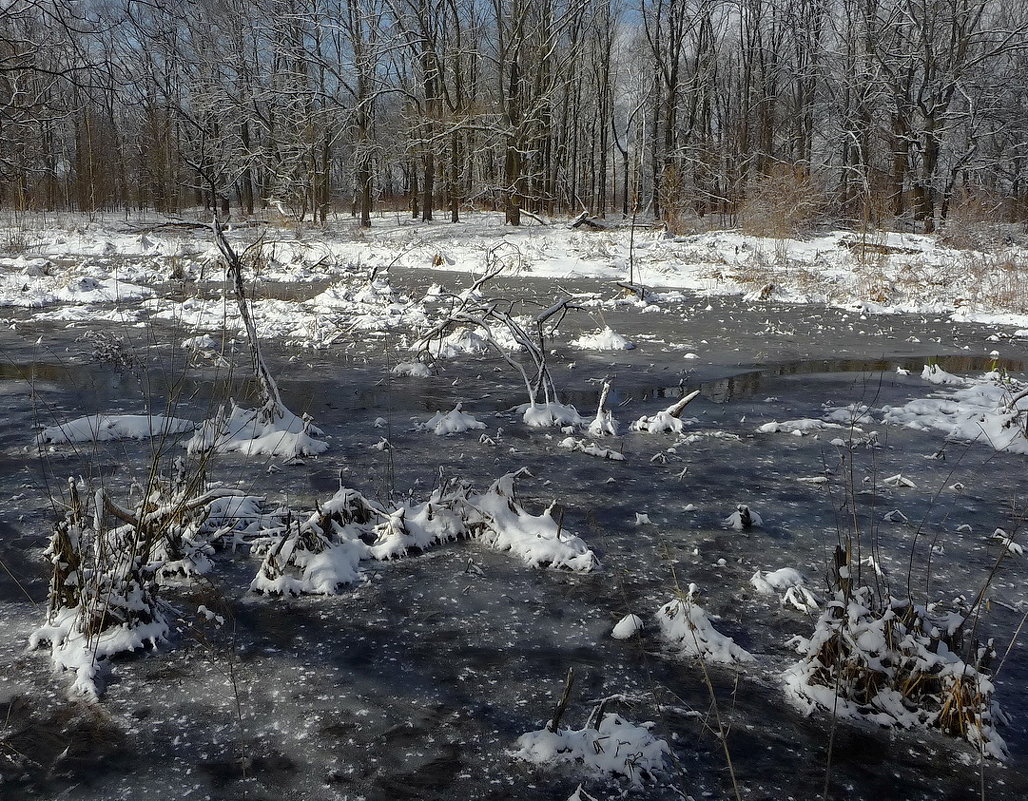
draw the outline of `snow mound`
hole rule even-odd
[[[920,376],[925,380],[933,384],[944,385],[964,385],[969,382],[965,379],[947,372],[937,365],[925,365]]]
[[[735,643],[733,639],[715,630],[705,610],[695,602],[697,588],[695,584],[690,584],[686,598],[673,600],[661,607],[657,614],[657,620],[664,638],[679,649],[681,655],[699,658],[711,663],[726,664],[748,663],[754,661],[754,657]]]
[[[509,551],[533,567],[546,566],[584,572],[597,568],[598,561],[595,555],[578,536],[565,532],[552,515],[552,505],[539,516],[532,515],[517,503],[514,496],[514,486],[517,479],[528,472],[524,469],[502,476],[484,494],[472,494],[467,500],[471,510],[468,520],[469,528],[477,538],[498,551]]]
[[[681,434],[684,429],[684,422],[679,418],[673,416],[665,410],[661,410],[654,415],[641,417],[630,425],[630,430],[635,431],[653,433],[664,433]]]
[[[802,612],[809,612],[817,610],[819,606],[817,599],[806,587],[804,577],[795,569],[786,567],[778,570],[762,573],[759,569],[754,573],[750,580],[751,585],[762,595],[773,595],[779,593],[783,593],[780,600],[782,606],[790,605]]]
[[[421,362],[401,362],[391,369],[391,374],[395,376],[421,378],[426,378],[432,376],[432,371],[428,366]]]
[[[779,422],[773,421],[764,424],[755,429],[759,433],[788,433],[798,437],[814,432],[826,429],[840,429],[849,427],[837,423],[808,418],[799,419]]]
[[[489,348],[490,341],[486,336],[470,329],[463,328],[451,332],[444,337],[426,342],[422,341],[415,346],[415,350],[427,350],[431,357],[442,360],[451,360],[463,355],[481,355],[486,353]]]
[[[574,406],[561,404],[556,402],[540,403],[523,404],[517,407],[516,411],[522,413],[524,422],[531,427],[543,428],[547,427],[578,426],[583,425],[584,421]]]
[[[628,614],[621,619],[613,628],[611,632],[612,638],[620,640],[630,639],[636,635],[643,627],[643,622],[641,618],[634,614]]]
[[[417,427],[422,430],[429,430],[439,436],[475,430],[485,429],[486,425],[471,415],[461,412],[462,405],[458,403],[454,409],[446,413],[438,412],[424,424]]]
[[[240,407],[232,401],[231,412],[226,416],[222,407],[214,420],[207,420],[186,444],[189,454],[210,450],[223,453],[236,452],[246,455],[264,455],[286,459],[320,454],[329,448],[328,444],[316,438],[323,435],[322,431],[313,425],[309,417],[299,417],[283,407],[277,407],[270,412],[265,409],[250,410]]]
[[[759,527],[763,525],[761,516],[744,504],[739,504],[735,512],[722,521],[722,525],[741,531],[755,526]]]
[[[45,428],[36,437],[37,444],[49,443],[58,444],[114,441],[124,439],[146,439],[154,437],[161,437],[193,431],[197,427],[192,421],[156,415],[111,415],[100,414],[78,418],[61,424]]]
[[[670,748],[664,740],[654,737],[651,731],[652,723],[637,725],[626,721],[614,713],[606,713],[595,728],[588,725],[582,729],[560,729],[552,733],[548,728],[523,734],[517,741],[514,757],[539,765],[574,764],[597,776],[624,776],[636,787],[641,787],[644,780],[651,780],[663,770],[665,758],[670,754]]]
[[[608,326],[592,334],[585,334],[571,341],[571,345],[580,349],[605,351],[626,350],[634,349],[635,345],[623,336],[615,332]]]

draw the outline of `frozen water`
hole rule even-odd
[[[422,321],[441,313],[440,288],[457,295],[472,284],[461,274],[419,269],[445,249],[444,267],[472,269],[486,239],[505,234],[534,254],[525,232],[480,229],[458,247],[440,247],[445,227],[432,225],[389,271],[389,287],[341,267],[350,260],[385,267],[396,255],[381,243],[410,232],[391,227],[372,243],[279,246],[255,294],[265,352],[289,409],[313,416],[331,448],[315,455],[225,452],[211,462],[209,480],[247,492],[217,513],[237,533],[214,557],[209,583],[180,581],[162,590],[175,609],[168,644],[121,660],[99,708],[69,702],[43,656],[24,653],[47,591],[41,554],[54,517],[47,482],[77,474],[130,493],[144,483],[157,439],[92,442],[79,449],[33,444],[42,428],[93,415],[141,414],[201,422],[232,398],[253,401],[247,351],[230,308],[228,337],[218,336],[224,302],[202,241],[188,242],[193,283],[168,285],[161,253],[182,253],[158,237],[144,255],[136,237],[81,237],[81,244],[47,244],[45,258],[79,247],[77,275],[50,275],[61,265],[23,264],[17,282],[32,281],[50,317],[29,305],[5,307],[0,335],[0,558],[1,670],[0,793],[4,798],[218,797],[568,799],[580,784],[595,798],[613,797],[630,786],[628,778],[583,776],[576,764],[539,767],[511,756],[522,734],[543,730],[572,665],[578,675],[567,717],[573,733],[601,698],[622,721],[654,721],[652,735],[668,744],[676,766],[636,792],[640,798],[727,797],[732,786],[709,712],[713,692],[743,797],[787,798],[820,794],[832,745],[831,792],[856,799],[970,797],[978,791],[978,755],[968,743],[933,732],[888,732],[793,712],[785,705],[780,676],[796,659],[786,641],[813,633],[812,614],[760,594],[750,582],[756,571],[779,595],[800,586],[823,598],[829,553],[856,518],[867,532],[859,579],[949,609],[960,596],[970,603],[995,569],[979,630],[1004,652],[1027,606],[1020,545],[1025,457],[931,423],[961,418],[908,403],[985,403],[975,383],[932,384],[920,377],[925,363],[966,381],[999,368],[1022,382],[1028,342],[1010,338],[1024,322],[976,324],[909,298],[908,313],[743,299],[690,267],[679,256],[734,253],[737,234],[685,242],[646,240],[647,281],[679,285],[629,303],[602,280],[571,276],[554,240],[527,276],[501,276],[490,293],[552,304],[555,284],[589,301],[570,313],[548,347],[558,399],[525,407],[525,386],[500,355],[464,337],[432,372],[410,366]],[[334,552],[306,565],[312,585],[333,588],[334,596],[272,597],[248,591],[261,559],[229,544],[279,508],[308,513],[349,485],[373,500],[419,503],[442,481],[463,477],[479,491],[525,466],[518,499],[536,521],[515,520],[517,554],[540,532],[556,558],[599,570],[539,570],[477,538],[459,538],[383,563]],[[986,761],[980,773],[989,798],[1020,799],[1028,792],[1027,661],[1015,644],[995,679],[997,697],[1013,721],[1001,730],[1011,756],[1005,768]],[[701,607],[711,628],[754,659],[704,670],[665,647],[652,614],[690,582],[703,588]],[[116,271],[127,284],[153,289],[152,298],[90,299],[80,314],[57,291],[84,272],[105,280]],[[464,401],[488,435],[437,437],[417,425]],[[582,438],[607,378],[613,378],[607,405],[620,419],[652,422],[604,436],[601,447]],[[605,323],[637,346],[633,350],[582,351],[569,343]],[[764,515],[764,525],[737,532],[721,523],[740,500]],[[211,334],[227,362],[191,361],[184,340]],[[119,364],[83,336],[98,331],[120,338],[134,362]],[[648,624],[626,640],[612,638],[613,626],[632,613]],[[661,414],[696,389],[686,420]],[[330,251],[341,265],[327,280],[312,269]],[[768,580],[784,566],[807,578],[802,585]],[[623,462],[591,457],[588,447],[623,455]],[[494,498],[493,517],[515,513]],[[614,268],[595,268],[600,279],[621,277]],[[907,520],[882,521],[896,508]]]

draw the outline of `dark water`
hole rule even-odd
[[[997,696],[1014,720],[1003,732],[1012,753],[1007,766],[979,765],[972,747],[933,732],[897,732],[798,715],[785,704],[778,675],[796,658],[785,641],[811,631],[813,620],[754,593],[747,580],[754,571],[795,566],[822,592],[828,555],[848,524],[839,485],[829,491],[795,481],[839,466],[830,431],[820,438],[755,434],[762,422],[821,416],[823,403],[895,403],[936,390],[917,377],[929,358],[951,373],[990,369],[995,346],[1012,374],[1024,372],[1025,346],[984,340],[994,329],[905,316],[866,320],[838,311],[689,297],[660,315],[605,309],[602,320],[640,345],[627,353],[580,353],[559,345],[550,365],[563,397],[591,416],[603,377],[615,381],[609,404],[623,427],[698,387],[702,394],[686,411],[688,440],[628,433],[604,444],[626,454],[620,464],[560,450],[546,432],[526,430],[508,410],[524,399],[515,377],[494,357],[464,359],[424,382],[387,375],[399,356],[382,340],[346,350],[300,353],[269,343],[266,351],[290,407],[311,412],[333,446],[323,457],[292,467],[227,455],[211,477],[308,510],[343,481],[380,500],[409,489],[422,498],[441,475],[465,477],[481,488],[507,471],[528,467],[522,500],[535,512],[556,499],[568,529],[582,536],[601,558],[602,570],[589,576],[534,570],[472,542],[455,543],[396,563],[368,566],[366,583],[335,598],[265,599],[245,592],[258,564],[242,554],[220,553],[211,581],[168,591],[182,618],[168,647],[118,660],[113,682],[99,706],[67,701],[45,655],[23,653],[46,591],[41,555],[52,514],[49,491],[67,476],[81,474],[123,490],[149,467],[149,444],[125,442],[36,456],[30,433],[41,422],[101,411],[174,410],[196,420],[230,396],[243,401],[251,391],[245,350],[232,354],[233,372],[183,366],[171,347],[182,332],[153,326],[134,366],[99,364],[76,334],[47,331],[50,360],[33,344],[43,328],[31,323],[0,334],[0,560],[0,611],[5,622],[0,650],[0,797],[39,798],[398,799],[567,799],[581,781],[596,798],[617,797],[626,785],[518,763],[509,754],[518,736],[546,722],[570,666],[579,678],[565,722],[580,727],[597,699],[618,695],[611,708],[633,721],[651,721],[673,747],[676,762],[658,784],[631,793],[638,798],[807,798],[843,798],[977,798],[1022,799],[1028,791],[1028,659],[1016,645],[997,679]],[[974,595],[989,576],[997,551],[985,539],[997,525],[1015,530],[1025,507],[1025,458],[957,444],[945,446],[946,459],[925,459],[944,444],[939,434],[878,427],[882,448],[854,454],[857,483],[877,490],[858,497],[859,517],[879,542],[892,591],[924,601]],[[719,628],[753,653],[758,663],[740,670],[701,667],[667,653],[653,632],[653,613],[692,581]],[[1005,650],[1026,606],[1023,564],[1013,560],[992,578],[985,630]],[[472,434],[439,439],[412,426],[458,402],[486,423],[492,446]],[[741,535],[720,523],[742,501],[763,514],[765,526]],[[612,624],[631,610],[650,624],[641,640],[620,643],[608,637]],[[579,312],[562,324],[559,342],[598,325],[593,312]],[[917,484],[911,491],[882,489],[874,479],[901,472]],[[199,603],[227,616],[220,630],[196,622]],[[546,297],[550,286],[526,280],[517,289]],[[717,736],[714,709],[725,727],[731,767]],[[883,523],[881,515],[901,508],[909,525]],[[383,435],[395,448],[390,454],[368,448]],[[410,294],[439,276],[411,277]],[[925,570],[931,541],[944,547]],[[652,525],[635,526],[635,513],[647,513]],[[701,358],[684,360],[683,342]]]

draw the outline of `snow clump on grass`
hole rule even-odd
[[[496,480],[487,492],[468,496],[470,511],[467,522],[472,535],[498,551],[509,551],[533,567],[547,566],[585,572],[595,569],[599,563],[596,556],[578,536],[566,532],[552,516],[553,504],[538,516],[529,513],[515,500],[515,482],[528,471],[523,468]]]
[[[791,640],[802,658],[783,674],[786,697],[807,716],[818,708],[843,718],[870,720],[882,726],[935,728],[970,741],[987,756],[1002,760],[1007,757],[1006,744],[994,727],[1004,717],[993,699],[994,685],[983,671],[982,663],[991,657],[991,646],[974,648],[975,664],[969,664],[959,655],[965,618],[954,614],[944,621],[931,621],[925,609],[902,600],[879,601],[868,587],[859,587],[849,595],[841,591],[825,607],[810,638],[798,636]]]
[[[601,447],[593,443],[589,443],[583,440],[570,436],[562,440],[558,445],[562,449],[581,452],[594,457],[615,461],[624,461],[625,457],[622,453],[609,449]]]
[[[739,531],[748,529],[755,526],[759,527],[763,525],[762,517],[757,513],[744,504],[739,504],[736,510],[727,518],[722,521],[722,525],[724,525]]]
[[[391,369],[392,376],[404,377],[425,378],[432,376],[431,368],[421,362],[416,361],[412,362],[401,362]]]
[[[655,434],[660,433],[666,433],[681,434],[684,429],[684,422],[679,417],[686,406],[700,394],[700,390],[694,390],[680,399],[670,406],[658,412],[652,416],[643,416],[630,425],[630,430]]]
[[[937,365],[924,365],[921,375],[921,378],[933,384],[946,385],[964,385],[968,383],[967,379],[952,374],[947,372]]]
[[[46,556],[51,566],[46,622],[29,637],[30,650],[49,642],[52,662],[57,669],[76,672],[72,692],[96,699],[103,688],[102,673],[110,657],[157,644],[168,637],[170,607],[159,597],[161,572],[191,575],[209,567],[203,534],[209,505],[220,498],[242,494],[235,490],[217,489],[194,495],[195,483],[187,476],[184,460],[176,459],[174,474],[169,484],[152,484],[145,498],[134,507],[121,507],[101,488],[88,495],[84,484],[69,480],[70,503],[63,517],[55,524]],[[107,526],[109,517],[123,524]]]
[[[735,643],[733,639],[715,630],[705,610],[696,603],[697,587],[691,583],[684,598],[673,600],[660,608],[657,617],[663,637],[678,649],[683,656],[697,657],[711,663],[732,664],[754,662],[754,657]]]
[[[623,336],[614,332],[609,326],[591,334],[585,334],[569,343],[574,347],[586,350],[610,351],[635,349],[635,345]]]
[[[513,757],[539,765],[573,764],[596,776],[623,776],[630,780],[634,787],[641,787],[644,781],[651,780],[664,769],[664,761],[671,751],[666,741],[656,738],[651,731],[653,723],[633,724],[614,713],[606,713],[595,727],[589,724],[581,729],[562,728],[554,732],[547,728],[523,734],[517,741]]]

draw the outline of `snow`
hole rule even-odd
[[[986,443],[996,450],[1017,453],[1028,453],[1028,396],[1024,395],[1025,384],[995,373],[988,373],[979,378],[959,378],[955,381],[925,379],[948,388],[936,391],[926,398],[912,400],[901,406],[884,406],[881,410],[883,422],[915,429],[941,431],[949,438]]]
[[[786,698],[807,716],[819,708],[843,719],[868,720],[885,727],[942,727],[959,726],[967,740],[981,747],[984,754],[1000,760],[1007,759],[1006,744],[995,729],[995,721],[1003,719],[992,699],[994,687],[989,679],[948,647],[924,610],[908,606],[908,602],[890,599],[885,605],[875,599],[869,587],[860,587],[848,598],[841,591],[824,607],[810,638],[798,636],[790,640],[802,658],[782,673]],[[958,615],[953,625],[941,627],[951,635],[965,618]],[[934,677],[932,682],[919,681],[924,674]],[[832,660],[823,659],[823,654],[834,654]]]
[[[781,593],[780,600],[780,606],[791,606],[802,612],[812,612],[819,608],[818,600],[806,586],[805,578],[798,571],[793,568],[786,567],[764,573],[756,571],[750,580],[751,585],[760,593],[766,595]]]
[[[638,616],[634,614],[628,614],[621,619],[613,628],[611,632],[611,637],[615,639],[622,640],[630,639],[643,629],[644,625],[642,619]]]
[[[763,525],[763,521],[760,515],[744,504],[740,504],[735,511],[727,518],[722,521],[722,525],[741,531],[755,526],[759,527]]]
[[[828,304],[868,315],[907,312],[931,313],[962,321],[1002,323],[1028,329],[1028,315],[1009,288],[1011,277],[1003,265],[1023,257],[1016,246],[994,253],[952,249],[935,237],[873,231],[872,238],[895,249],[868,263],[859,246],[862,234],[839,230],[802,240],[761,238],[732,231],[713,231],[680,238],[636,231],[633,243],[628,228],[611,228],[601,235],[553,226],[504,227],[502,214],[476,213],[444,228],[386,216],[376,218],[374,227],[355,237],[349,225],[329,226],[315,242],[300,241],[292,231],[270,229],[264,247],[264,280],[304,282],[331,276],[339,281],[306,304],[287,304],[310,316],[344,315],[345,320],[325,320],[331,330],[385,325],[401,328],[422,319],[423,305],[398,296],[383,277],[386,270],[430,266],[439,270],[470,273],[482,268],[482,256],[502,240],[516,249],[517,257],[502,255],[512,269],[529,267],[534,276],[552,279],[587,277],[603,280],[623,279],[630,247],[638,271],[650,284],[711,295],[747,295],[755,284],[773,283],[776,301]],[[125,230],[117,222],[70,216],[34,231],[31,249],[22,256],[0,260],[0,305],[37,307],[65,303],[101,303],[146,297],[151,291],[145,284],[166,280],[168,270],[160,260],[175,258],[192,279],[199,277],[199,265],[217,263],[217,253],[204,244],[183,242],[178,234],[155,229],[143,236]],[[652,306],[674,301],[673,292],[651,293]],[[238,240],[250,233],[243,229],[229,235]],[[767,255],[774,253],[773,279]],[[207,268],[208,279],[217,279],[217,271]]]
[[[541,765],[555,765],[570,763],[593,775],[602,776],[612,775],[626,777],[634,787],[642,787],[644,781],[651,780],[664,770],[664,763],[670,752],[669,744],[651,734],[652,723],[633,724],[613,713],[605,713],[596,728],[571,729],[565,728],[553,733],[546,728],[524,734],[518,738],[513,757]]]
[[[590,443],[584,440],[569,436],[558,443],[558,447],[567,450],[575,451],[599,458],[614,461],[624,461],[625,457],[622,453]]]
[[[392,375],[403,377],[426,378],[432,376],[432,371],[426,364],[419,362],[401,362],[391,369]]]
[[[705,610],[696,603],[697,588],[695,584],[690,584],[685,597],[668,602],[658,610],[657,619],[663,638],[676,647],[682,655],[720,664],[735,664],[753,662],[754,657],[735,643],[733,639],[722,634],[714,628]]]
[[[486,425],[480,422],[473,416],[461,411],[462,405],[458,403],[454,409],[446,413],[438,412],[426,422],[418,427],[424,430],[432,431],[437,437],[456,433],[463,433],[467,431],[485,429]]]
[[[573,426],[583,425],[584,421],[574,406],[554,402],[523,404],[516,408],[521,415],[526,425],[537,428]]]
[[[164,437],[193,431],[197,427],[192,421],[156,415],[99,414],[74,419],[66,422],[44,428],[36,437],[37,444],[59,444],[101,442],[125,439],[146,439],[154,437]]]
[[[570,344],[578,349],[604,351],[627,350],[632,349],[636,346],[623,336],[615,332],[608,326],[591,334],[585,334],[574,340]]]
[[[242,408],[232,400],[230,412],[227,416],[222,408],[214,419],[206,421],[186,444],[187,452],[196,453],[212,449],[224,453],[237,452],[247,456],[264,455],[286,459],[320,454],[329,448],[327,443],[316,438],[324,433],[312,424],[309,419],[299,417],[283,407],[268,415],[261,409],[254,410]]]

